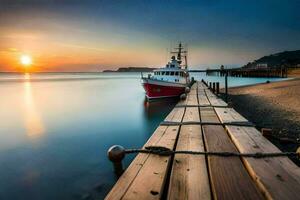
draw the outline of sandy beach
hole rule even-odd
[[[268,128],[272,129],[273,137],[269,137],[270,140],[283,151],[295,151],[299,145],[300,141],[300,80],[299,71],[297,71],[289,76],[294,79],[278,82],[265,83],[249,86],[237,87],[229,89],[229,100],[234,108],[249,120],[254,123],[255,123],[258,129],[264,128]]]

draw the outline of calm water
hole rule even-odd
[[[62,199],[72,199],[97,198],[102,199],[112,186],[116,180],[112,170],[112,166],[106,157],[106,151],[112,144],[120,144],[129,148],[142,146],[155,129],[176,103],[174,100],[161,102],[145,103],[144,92],[141,86],[138,73],[83,73],[9,74],[1,73],[0,78],[0,172],[0,199],[23,199],[41,199],[45,200]],[[229,78],[229,86],[234,86],[264,82],[269,79]],[[205,78],[206,80],[223,82],[223,78],[217,77],[205,77],[201,74],[192,74],[198,79]],[[125,162],[127,167],[133,157],[129,155]]]

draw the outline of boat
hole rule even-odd
[[[142,77],[142,84],[146,94],[146,97],[148,100],[155,99],[173,97],[177,97],[186,92],[186,88],[191,84],[190,76],[188,72],[187,59],[187,50],[185,50],[180,42],[178,46],[174,51],[171,52],[171,60],[167,63],[165,67],[154,70],[152,74],[150,74],[146,77]],[[185,58],[183,63],[182,58]],[[177,59],[176,57],[177,54]]]

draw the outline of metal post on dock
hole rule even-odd
[[[228,104],[228,71],[226,71],[225,76],[225,100]]]
[[[216,91],[216,84],[217,83],[213,82],[213,87],[212,90],[214,94]]]
[[[212,87],[212,83],[210,81],[209,83],[209,89],[213,88]]]

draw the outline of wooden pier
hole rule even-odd
[[[196,70],[189,70],[189,72],[202,72],[206,73],[207,76],[213,75],[214,76],[223,76],[242,77],[259,77],[276,78],[274,77],[280,78],[284,78],[288,77],[288,68],[233,68],[231,69],[216,69]]]
[[[107,196],[106,200],[132,199],[136,200],[157,199],[176,199],[180,200],[189,199],[256,199],[300,199],[300,169],[287,156],[277,157],[256,158],[250,157],[226,157],[210,155],[176,154],[172,156],[164,156],[152,154],[139,153],[130,165],[124,172]],[[181,100],[166,118],[165,122],[173,122],[173,124],[160,124],[143,148],[150,146],[161,146],[177,151],[183,150],[190,151],[227,152],[246,153],[269,153],[280,152],[280,150],[270,142],[254,127],[248,126],[249,122],[232,108],[227,107],[227,103],[215,96],[203,83],[195,82],[185,100]]]

